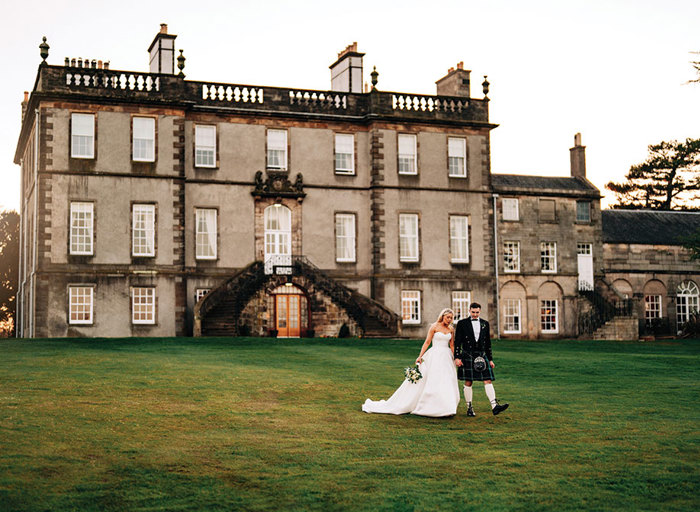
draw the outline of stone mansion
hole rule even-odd
[[[17,328],[20,337],[243,335],[291,337],[353,335],[423,337],[441,309],[452,306],[458,317],[466,317],[469,303],[477,300],[498,335],[523,338],[575,337],[609,325],[618,315],[630,325],[662,318],[678,327],[698,305],[700,268],[679,245],[675,234],[700,227],[700,214],[666,214],[670,229],[650,238],[647,231],[636,238],[644,212],[600,211],[600,191],[586,179],[585,150],[578,135],[572,148],[570,176],[560,178],[491,174],[490,153],[489,84],[484,77],[481,98],[471,97],[471,73],[460,63],[437,81],[436,95],[380,91],[377,71],[370,72],[371,86],[364,83],[363,55],[353,43],[331,64],[331,89],[323,91],[185,80],[183,52],[176,56],[175,39],[163,24],[149,47],[150,72],[119,71],[102,61],[66,58],[62,65],[48,65],[49,44],[40,44],[42,58],[33,90],[25,96],[15,162],[21,166],[21,253]],[[583,322],[599,309],[604,304],[631,302],[611,317]]]

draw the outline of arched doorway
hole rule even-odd
[[[266,273],[271,273],[275,265],[282,265],[286,266],[291,265],[291,210],[285,206],[280,204],[274,204],[264,209],[264,224],[265,228],[264,245],[264,253],[265,269]]]
[[[700,290],[699,290],[697,285],[692,281],[682,281],[677,288],[676,314],[677,324],[677,329],[680,331],[683,325],[690,320],[690,315],[698,311],[699,307]]]
[[[277,337],[299,337],[308,330],[308,301],[303,291],[291,283],[286,283],[285,285],[279,286],[270,292],[274,305],[273,309],[274,313],[274,325],[277,332]]]

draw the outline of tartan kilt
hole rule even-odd
[[[493,370],[490,366],[490,361],[485,354],[477,352],[463,354],[461,358],[463,365],[457,368],[458,372],[458,380],[474,381],[495,380],[495,376]],[[487,367],[484,371],[475,371],[473,365],[473,359],[480,355],[486,359]]]

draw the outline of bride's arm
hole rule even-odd
[[[451,328],[451,336],[449,344],[451,351],[452,351],[453,359],[455,358],[455,348],[454,344],[455,332],[454,328]]]
[[[424,343],[421,349],[420,354],[416,360],[416,364],[418,364],[422,361],[422,357],[429,346],[433,335],[435,330],[435,324],[433,324],[430,328],[428,334]]]

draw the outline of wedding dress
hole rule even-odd
[[[451,333],[434,332],[432,343],[432,347],[423,354],[423,362],[418,366],[423,377],[416,383],[411,383],[406,379],[388,400],[373,401],[368,398],[362,406],[363,411],[369,413],[400,414],[410,413],[423,416],[438,417],[455,415],[460,399],[456,369],[449,344]]]

